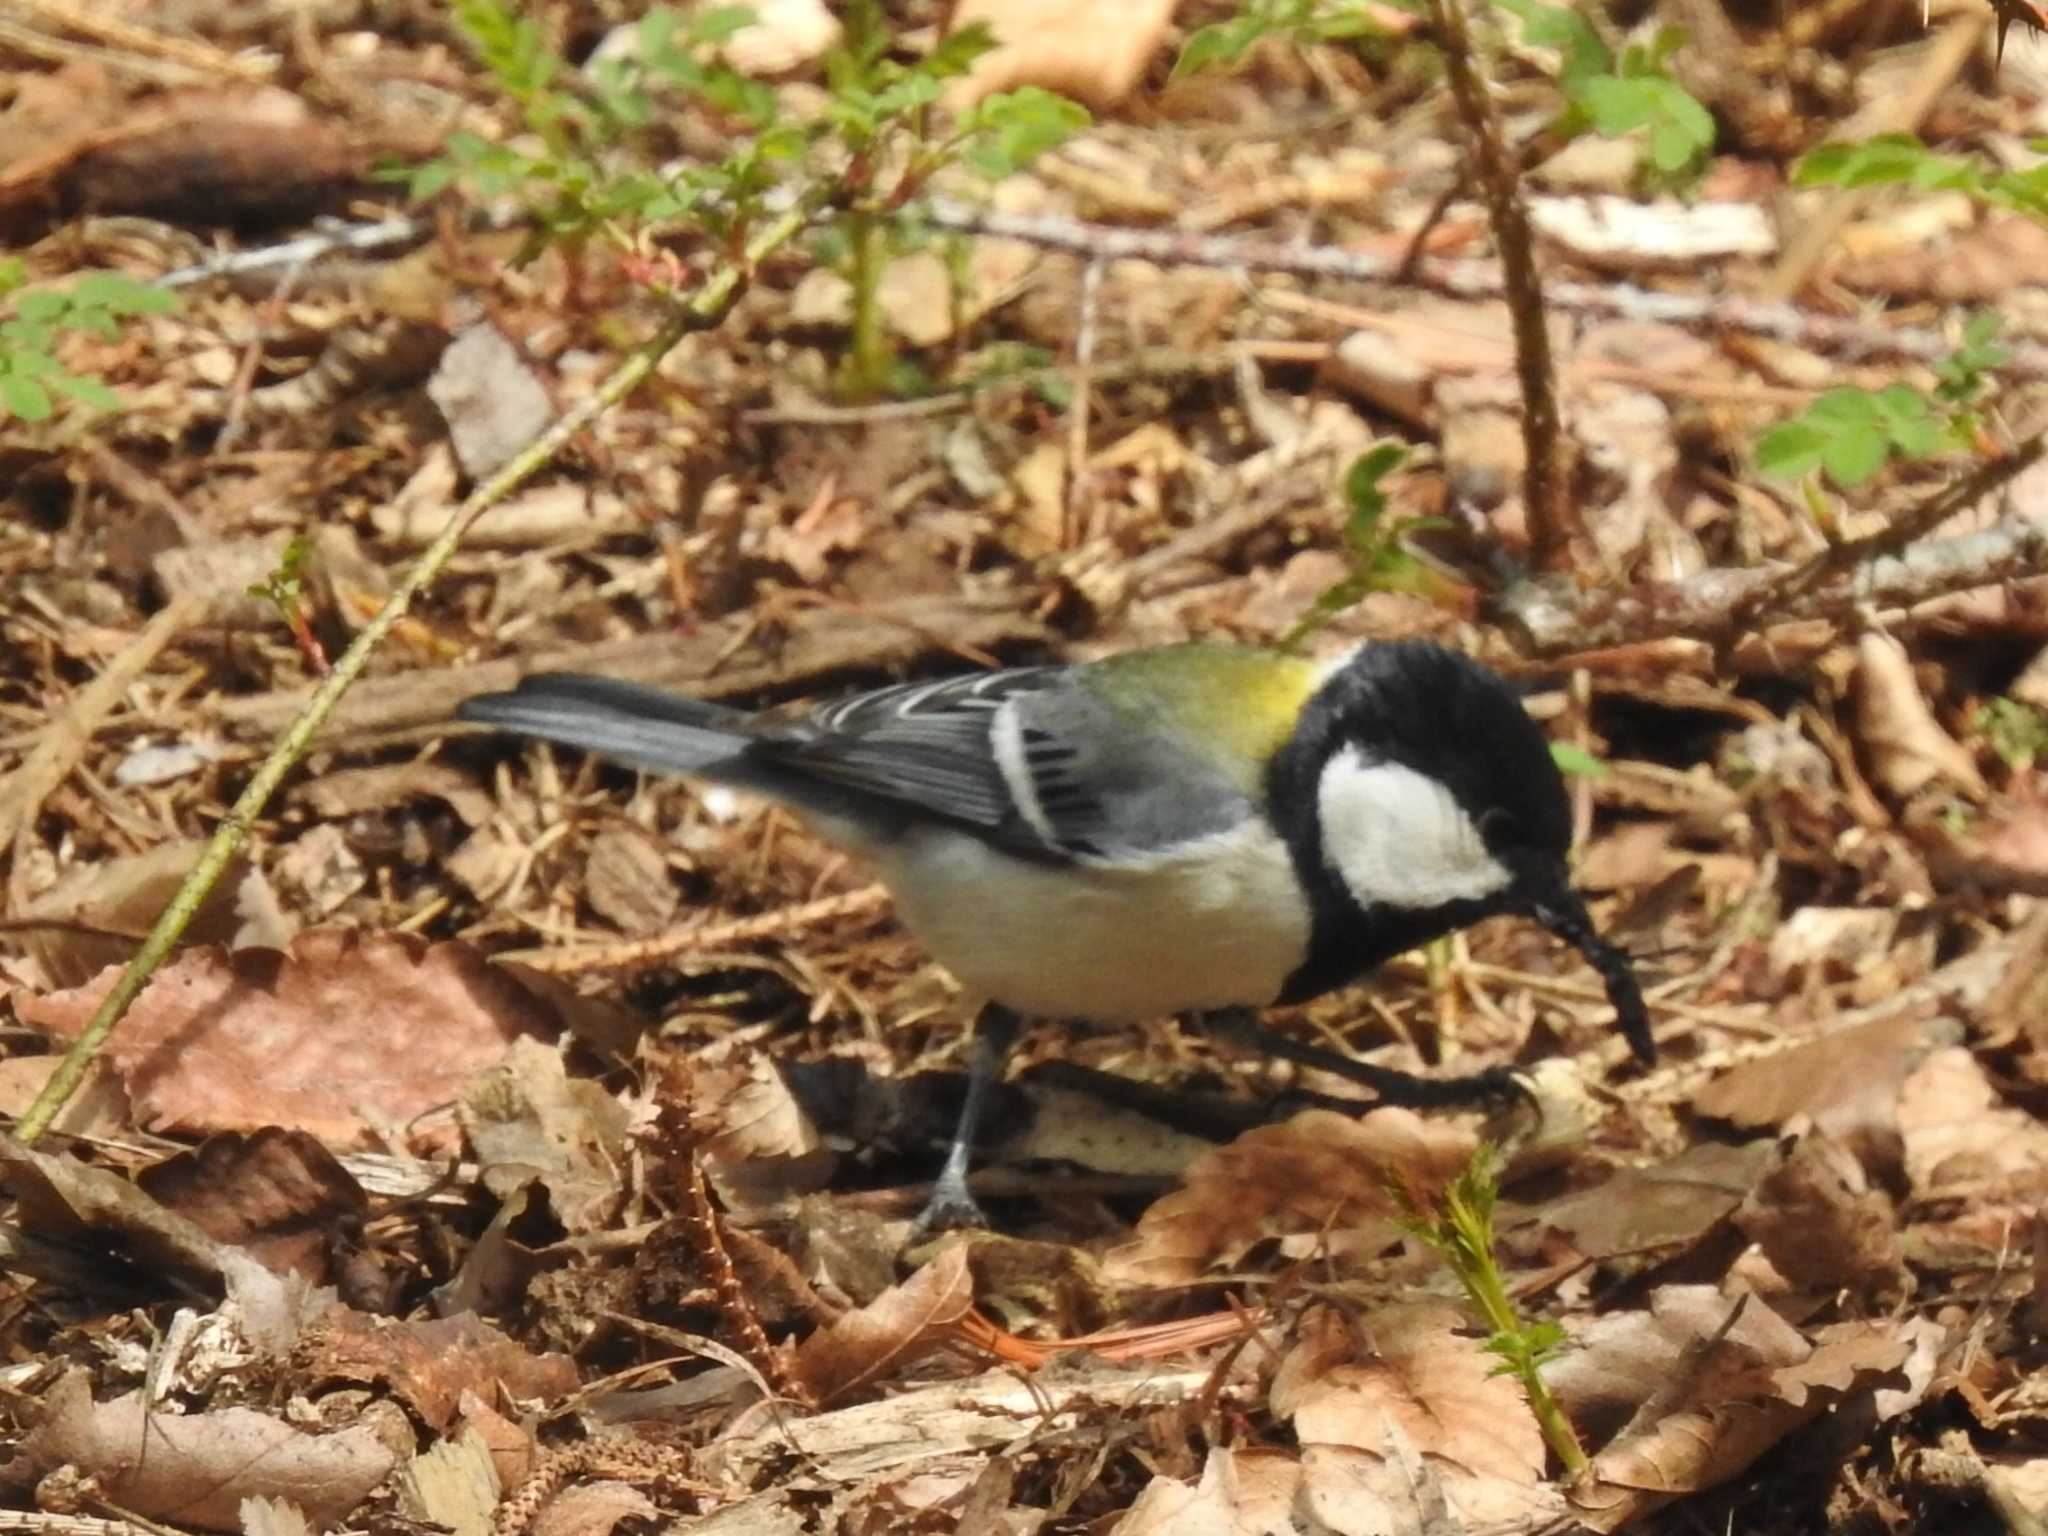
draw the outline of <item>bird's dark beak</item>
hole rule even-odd
[[[1617,1014],[1617,1024],[1637,1060],[1647,1066],[1655,1063],[1656,1049],[1642,992],[1628,955],[1599,936],[1579,895],[1561,882],[1535,896],[1526,909],[1530,917],[1580,951],[1604,981],[1606,993]]]

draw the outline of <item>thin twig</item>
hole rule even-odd
[[[474,523],[533,473],[552,460],[586,425],[631,393],[686,334],[717,325],[742,295],[757,262],[803,229],[810,210],[801,205],[780,215],[749,242],[743,260],[715,271],[686,303],[677,307],[654,337],[625,359],[591,397],[558,420],[466,498],[313,693],[234,804],[136,954],[17,1125],[16,1138],[25,1145],[38,1139],[83,1083],[90,1064],[153,973],[168,956],[280,785],[306,751],[334,706],[362,672],[376,648],[453,555]]]
[[[1773,620],[1839,617],[1865,606],[1898,607],[2048,571],[2048,522],[2013,514],[1981,532],[1913,543],[1896,554],[1881,554],[1791,597],[1778,592],[1800,568],[1784,564],[1707,572],[1683,582],[1643,585],[1623,591],[1564,595],[1543,582],[1523,582],[1495,599],[1495,616],[1517,627],[1529,654],[1551,656],[1597,650],[1672,636],[1705,639],[1731,631],[1751,604],[1767,600]]]
[[[1515,360],[1523,407],[1522,427],[1525,450],[1524,499],[1534,565],[1540,570],[1566,569],[1571,562],[1571,510],[1568,449],[1564,443],[1541,279],[1535,263],[1535,238],[1521,196],[1518,161],[1506,146],[1467,27],[1461,0],[1432,0],[1431,6],[1452,93],[1469,138],[1468,159],[1483,196],[1499,257],[1515,340]]]
[[[872,885],[769,912],[717,923],[696,923],[642,940],[574,947],[553,947],[502,953],[495,957],[500,963],[516,963],[535,970],[563,976],[599,970],[608,974],[665,965],[681,954],[726,950],[843,918],[878,914],[890,904],[886,886]]]
[[[1954,517],[2016,479],[2048,453],[2048,429],[2028,435],[2013,451],[1982,463],[1944,489],[1909,508],[1875,533],[1829,546],[1736,613],[1736,620],[1746,623],[1767,618],[1821,586],[1881,557],[1899,555]]]
[[[1500,298],[1505,288],[1500,263],[1473,259],[1425,259],[1404,279],[1400,258],[1326,244],[1283,244],[1168,229],[1135,229],[1092,223],[1062,215],[1011,213],[935,199],[921,211],[928,223],[950,231],[1019,241],[1088,258],[1283,274],[1370,284],[1400,283],[1463,298]],[[1840,355],[1848,361],[1900,359],[1933,363],[1953,354],[1955,339],[1938,327],[1894,327],[1865,318],[1814,313],[1788,303],[1762,301],[1723,293],[1690,293],[1652,290],[1625,283],[1550,281],[1543,299],[1551,310],[1762,336]],[[342,227],[271,247],[222,255],[158,278],[159,286],[180,287],[221,277],[246,277],[336,252],[362,253],[424,239],[430,228],[424,220],[394,219],[373,224]],[[1997,376],[2026,381],[2048,380],[2048,344],[2015,339]],[[515,217],[500,209],[484,227],[506,227]]]

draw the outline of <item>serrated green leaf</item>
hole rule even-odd
[[[919,63],[919,70],[939,79],[955,78],[966,73],[974,63],[997,46],[997,38],[986,21],[975,21],[967,26],[956,29],[944,35]]]
[[[0,407],[19,420],[33,422],[44,420],[51,414],[53,404],[50,392],[35,380],[14,372],[0,373]]]
[[[1216,23],[1199,28],[1188,37],[1171,71],[1171,79],[1180,80],[1200,71],[1235,61],[1244,50],[1235,41],[1235,31],[1229,23]]]
[[[1757,440],[1756,451],[1759,470],[1773,477],[1790,479],[1802,477],[1818,469],[1829,435],[1801,419],[1795,419],[1767,429]]]
[[[1557,50],[1560,56],[1559,85],[1570,95],[1585,79],[1611,71],[1614,59],[1599,35],[1578,12],[1568,7],[1541,3],[1537,0],[1495,0],[1496,4],[1521,20],[1523,40],[1529,45]]]
[[[1832,481],[1845,488],[1852,488],[1871,478],[1883,468],[1890,454],[1890,441],[1880,429],[1842,430],[1832,435],[1821,453],[1822,468]]]
[[[49,382],[51,387],[93,410],[110,413],[120,408],[120,399],[101,379],[64,374],[52,376]]]
[[[1808,408],[1804,415],[1806,420],[1823,428],[1857,430],[1876,425],[1881,414],[1876,396],[1870,391],[1852,387],[1840,387],[1823,392]]]
[[[65,319],[71,302],[63,291],[42,289],[21,294],[15,301],[16,314],[23,320],[35,324],[55,324]]]

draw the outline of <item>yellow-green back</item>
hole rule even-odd
[[[1195,744],[1210,744],[1248,793],[1256,790],[1266,762],[1289,739],[1302,708],[1324,673],[1324,665],[1301,657],[1256,647],[1197,642],[1132,651],[1104,659],[1086,668],[1086,684],[1117,709],[1168,728]]]

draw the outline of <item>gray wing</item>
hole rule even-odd
[[[1154,852],[1231,828],[1252,812],[1247,796],[1197,743],[1186,742],[1166,724],[1113,711],[1085,681],[1085,666],[1010,669],[938,682],[894,686],[820,708],[787,725],[760,726],[753,751],[789,770],[973,826],[994,843],[1028,857],[1077,861]]]

